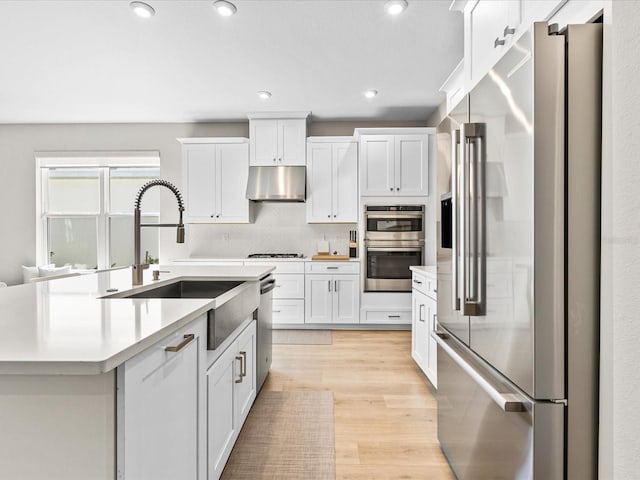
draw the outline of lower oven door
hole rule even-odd
[[[365,291],[411,292],[411,273],[409,266],[423,265],[424,243],[402,242],[375,242],[365,242],[366,262]]]

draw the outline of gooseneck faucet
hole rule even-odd
[[[177,243],[184,243],[185,235],[185,231],[183,221],[183,216],[184,208],[182,195],[177,188],[171,183],[167,181],[159,179],[155,179],[144,184],[137,193],[134,206],[134,264],[132,267],[132,281],[133,285],[142,285],[143,270],[148,268],[150,264],[143,264],[141,260],[141,227],[177,227]],[[140,207],[142,198],[145,192],[150,188],[155,186],[162,186],[171,190],[176,197],[178,205],[179,215],[179,224],[141,224],[141,212]]]

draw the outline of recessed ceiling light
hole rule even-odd
[[[214,7],[220,15],[226,17],[234,15],[237,11],[236,6],[232,3],[228,1],[224,0],[218,0],[213,3]]]
[[[137,1],[132,1],[134,2],[130,2],[130,7],[134,12],[137,15],[142,18],[150,18],[155,14],[155,10],[149,5],[145,3]]]
[[[378,91],[376,90],[371,89],[364,92],[364,96],[369,99],[371,99],[378,95]]]
[[[264,100],[268,99],[272,96],[271,92],[267,91],[258,91],[257,94],[259,97],[260,98]]]
[[[385,3],[385,8],[386,12],[390,15],[397,15],[403,12],[408,6],[408,2],[405,0],[390,0]]]

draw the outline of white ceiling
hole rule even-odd
[[[462,14],[447,10],[451,0],[409,0],[409,8],[397,18],[384,13],[384,0],[232,0],[239,10],[234,17],[220,17],[212,7],[212,1],[146,0],[157,12],[147,21],[134,15],[128,1],[114,0],[19,0],[1,0],[0,5],[0,123],[184,122],[246,119],[247,112],[272,111],[312,111],[313,120],[424,120],[445,97],[437,90],[462,57]],[[369,101],[361,93],[371,87],[381,93]],[[272,91],[273,97],[266,101],[258,99],[256,91]]]

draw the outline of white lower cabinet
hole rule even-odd
[[[204,419],[200,408],[198,383],[200,379],[201,352],[206,348],[206,315],[124,363],[117,371],[117,479],[172,479],[197,480],[199,467],[198,430]]]
[[[437,343],[431,336],[431,332],[435,330],[437,315],[436,282],[434,277],[419,274],[414,271],[413,276],[412,305],[412,357],[436,389],[437,387]]]
[[[330,323],[341,324],[359,323],[359,274],[339,274],[335,275],[323,274],[306,274],[305,279],[305,323],[332,324]]]
[[[208,480],[218,479],[222,473],[241,428],[256,397],[255,355],[256,343],[256,324],[254,320],[207,370],[207,442],[208,446],[207,459]]]
[[[155,479],[160,480],[215,480],[220,477],[242,426],[256,397],[256,322],[247,320],[246,327],[234,338],[229,338],[226,349],[209,365],[206,358],[215,351],[207,351],[207,318],[205,314],[179,331],[169,336],[126,362],[117,372],[117,480]]]

